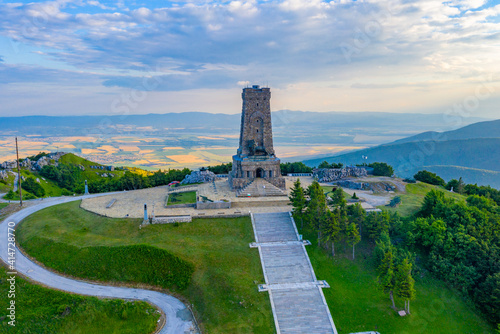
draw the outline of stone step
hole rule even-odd
[[[265,268],[268,280],[268,284],[293,283],[315,282],[316,280],[312,272],[302,245],[287,245],[280,247],[269,246],[260,248],[262,257],[263,264]]]
[[[264,179],[256,178],[251,182],[244,187],[244,188],[237,192],[237,197],[257,197],[278,196],[286,196],[286,193],[282,190],[278,188]]]
[[[273,291],[272,296],[281,334],[331,334],[335,333],[330,322],[327,307],[324,303],[319,288],[313,288],[311,289],[294,289]]]
[[[298,237],[294,228],[289,214],[286,211],[285,213],[273,214],[254,214],[254,222],[258,239],[257,242],[261,243],[270,242],[298,241]]]

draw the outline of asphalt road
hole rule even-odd
[[[159,292],[140,289],[115,287],[84,282],[63,277],[53,272],[47,270],[34,263],[22,254],[16,246],[15,257],[15,267],[16,271],[38,283],[57,289],[79,294],[84,295],[113,298],[142,300],[150,302],[162,310],[166,316],[166,325],[161,329],[160,333],[165,334],[175,334],[188,333],[193,326],[191,313],[181,301],[171,296]],[[8,228],[9,222],[13,222],[17,225],[20,221],[35,212],[47,207],[59,204],[91,197],[101,196],[105,194],[92,195],[73,197],[64,197],[47,199],[24,209],[6,218],[0,225],[0,259],[7,264],[8,254]]]

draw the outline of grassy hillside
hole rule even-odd
[[[41,238],[65,245],[72,249],[76,247],[127,246],[140,244],[158,248],[174,254],[184,260],[194,264],[195,270],[188,288],[177,293],[192,304],[206,333],[272,333],[274,328],[268,294],[257,292],[257,284],[264,281],[258,251],[247,247],[254,237],[250,217],[226,219],[194,219],[192,223],[178,224],[152,225],[139,229],[140,219],[114,219],[102,217],[80,209],[78,201],[44,209],[26,218],[17,229],[17,237],[22,248],[29,249]],[[41,254],[53,257],[54,261],[61,256],[60,252],[36,251],[29,254],[37,259]],[[113,268],[113,257],[92,258],[92,261],[100,260],[100,266]],[[137,262],[138,270],[144,269],[143,275],[153,274],[150,270]],[[92,273],[90,269],[84,277],[91,277]],[[125,271],[123,275],[132,274]],[[96,265],[95,270],[101,270]]]
[[[7,178],[5,180],[1,180],[4,182],[0,182],[0,193],[7,193],[9,190],[13,189],[13,183],[15,179],[15,177],[13,174],[9,173]]]
[[[357,259],[353,261],[342,253],[338,253],[335,258],[328,255],[324,250],[317,247],[315,233],[304,232],[304,237],[312,241],[313,245],[306,248],[318,279],[327,281],[331,287],[323,290],[328,305],[339,334],[366,331],[377,331],[381,333],[404,333],[409,334],[428,333],[439,334],[462,333],[486,334],[493,333],[493,329],[470,304],[463,299],[458,292],[449,288],[442,282],[427,275],[422,275],[415,278],[416,299],[412,302],[412,316],[402,317],[398,316],[391,308],[388,296],[379,290],[376,282],[377,274],[373,264],[371,253],[373,245],[363,240],[357,247]],[[404,305],[404,301],[396,299],[396,305],[402,309]]]
[[[102,169],[94,169],[90,166],[97,166],[101,167],[102,165],[88,160],[75,155],[70,153],[64,155],[60,158],[59,163],[71,165],[77,165],[77,166],[81,165],[86,169],[82,171],[81,177],[89,181],[93,180],[97,180],[103,177],[99,176],[105,173],[109,175],[110,174],[117,176],[122,176],[125,171],[121,170],[110,171],[106,169],[100,170]]]
[[[4,320],[6,312],[2,312],[2,319],[0,326],[0,333],[26,333],[49,334],[59,333],[64,334],[84,333],[89,334],[113,333],[144,334],[154,333],[159,315],[152,306],[144,302],[103,299],[66,293],[36,285],[18,276],[16,276],[16,326],[12,327],[7,324],[8,319]],[[3,311],[8,307],[9,300],[6,292],[9,288],[8,276],[5,268],[0,265],[0,290],[6,294],[0,298],[0,306]]]
[[[393,212],[398,212],[402,216],[407,216],[411,215],[415,213],[419,210],[422,205],[425,196],[429,191],[434,190],[439,190],[443,192],[447,198],[451,198],[464,201],[466,197],[457,193],[452,193],[440,187],[421,182],[418,182],[413,184],[406,184],[406,193],[397,195],[401,197],[401,204],[397,207],[393,208],[386,206],[380,206],[379,208]]]
[[[151,182],[145,182],[145,178],[153,176],[153,173],[144,170],[140,168],[117,168],[112,171],[106,166],[85,159],[71,153],[67,153],[60,158],[56,167],[55,161],[51,161],[50,167],[45,167],[40,171],[27,168],[21,168],[21,173],[24,178],[33,178],[44,190],[44,195],[40,191],[36,197],[28,191],[37,192],[38,191],[28,187],[23,187],[23,199],[32,199],[38,197],[55,197],[64,195],[68,196],[74,193],[83,194],[85,180],[88,181],[90,192],[102,192],[127,189],[132,188],[134,189],[165,184],[175,179],[182,179],[186,173],[175,170],[169,170],[168,180],[160,180],[162,177],[157,177]],[[8,179],[4,182],[0,182],[0,193],[6,193],[13,189],[13,183],[15,176],[10,173]],[[16,200],[20,199],[17,193],[5,199]],[[123,183],[124,176],[128,178]]]
[[[57,197],[63,195],[63,194],[68,195],[69,193],[65,191],[61,188],[54,182],[45,178],[41,177],[36,171],[31,171],[26,169],[22,169],[24,170],[21,170],[21,175],[27,178],[27,177],[31,177],[40,182],[38,182],[44,189],[47,197]],[[22,192],[25,192],[24,188]]]

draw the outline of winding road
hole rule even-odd
[[[21,253],[16,245],[15,256],[15,268],[17,272],[40,284],[60,290],[85,295],[113,298],[143,300],[152,303],[162,310],[166,316],[166,322],[159,333],[164,334],[170,334],[191,333],[190,329],[194,328],[193,321],[191,313],[181,301],[174,297],[159,292],[147,290],[131,288],[114,287],[76,280],[64,277],[45,269],[33,262]],[[7,264],[8,256],[8,234],[9,222],[13,222],[16,225],[26,217],[44,208],[59,204],[78,200],[91,197],[103,196],[107,194],[97,194],[92,195],[73,197],[66,197],[46,199],[28,207],[6,218],[0,225],[0,259]]]

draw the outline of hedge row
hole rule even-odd
[[[157,286],[164,288],[182,290],[188,287],[194,270],[194,266],[165,250],[147,245],[135,245],[111,247],[107,246],[84,247],[82,248],[64,243],[57,242],[46,238],[35,237],[21,244],[27,253],[46,266],[68,275],[92,280],[140,283]]]

